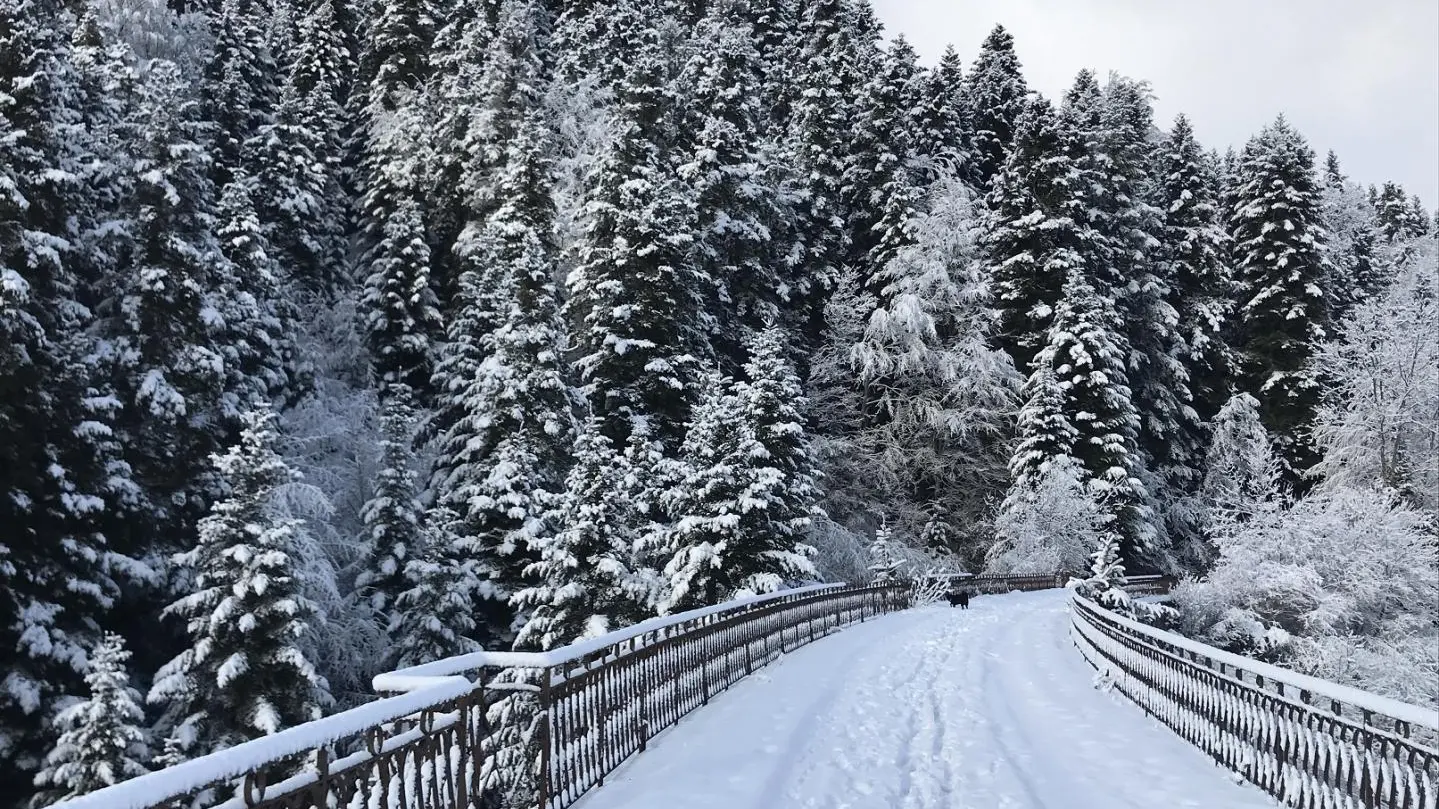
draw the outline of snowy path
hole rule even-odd
[[[660,737],[578,804],[579,809],[1149,809],[1153,807],[1201,807],[1207,809],[1271,809],[1276,805],[1256,789],[1238,784],[1205,756],[1120,696],[1093,688],[1093,671],[1069,642],[1065,591],[978,597],[967,611],[935,606],[880,618],[805,647],[743,681]]]

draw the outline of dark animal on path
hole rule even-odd
[[[962,591],[947,593],[946,598],[951,606],[958,606],[963,609],[967,609],[969,605],[970,595],[966,589]]]

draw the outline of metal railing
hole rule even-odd
[[[903,585],[818,585],[657,619],[547,653],[474,653],[375,677],[375,690],[398,694],[58,804],[63,809],[487,809],[502,806],[568,807],[660,732],[756,669],[793,650],[848,625],[908,607],[913,593]]]
[[[1126,619],[1076,595],[1072,601],[1071,637],[1085,658],[1123,694],[1215,760],[1289,806],[1322,809],[1334,808],[1435,809],[1439,801],[1439,711],[1402,703],[1235,655]]]

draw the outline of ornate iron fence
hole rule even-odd
[[[1434,809],[1439,802],[1439,711],[1417,707],[1302,675],[1225,652],[1118,616],[1081,597],[1072,600],[1071,636],[1084,657],[1123,694],[1221,764],[1290,806],[1318,809],[1335,808]]]
[[[848,625],[909,606],[912,593],[902,585],[860,586],[820,585],[655,620],[545,654],[478,652],[376,677],[375,690],[399,694],[59,804],[64,809],[486,809],[524,804],[550,809],[568,807],[653,737],[752,671],[791,651]]]

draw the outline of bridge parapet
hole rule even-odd
[[[656,619],[546,653],[478,652],[377,676],[374,689],[393,694],[362,706],[130,780],[57,805],[57,809],[483,809],[514,806],[567,807],[660,732],[752,671],[839,628],[908,607],[912,592],[905,585],[816,585]]]
[[[1124,695],[1224,766],[1290,806],[1401,809],[1435,809],[1439,804],[1439,711],[1396,701],[1223,651],[1119,616],[1077,595],[1072,600],[1071,637],[1085,658]]]

